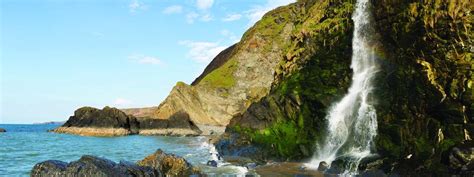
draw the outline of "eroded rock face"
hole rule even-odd
[[[6,132],[6,130],[2,128],[0,128],[0,132]]]
[[[199,174],[199,171],[192,167],[185,159],[171,154],[167,154],[160,150],[137,163],[125,162],[116,163],[107,159],[86,155],[82,156],[78,161],[68,163],[55,160],[50,160],[36,164],[32,170],[30,176],[35,177],[58,176],[100,176],[107,177],[111,176],[124,177],[133,177],[137,176],[150,177],[175,176],[189,176],[195,174]]]
[[[473,139],[474,103],[473,49],[472,16],[472,3],[466,0],[454,1],[394,1],[382,0],[373,2],[372,14],[377,32],[373,35],[381,43],[373,45],[382,68],[376,80],[375,94],[378,128],[378,134],[375,140],[376,149],[379,156],[377,163],[379,168],[404,175],[422,174],[430,176],[447,172],[450,167],[442,163],[442,155],[455,145]],[[325,137],[325,116],[331,104],[339,100],[347,91],[351,76],[350,65],[351,51],[353,2],[349,1],[342,2],[301,0],[289,7],[299,17],[298,26],[291,34],[291,48],[283,50],[285,54],[277,68],[271,92],[259,101],[252,103],[245,112],[235,115],[226,129],[226,135],[222,137],[219,150],[221,154],[239,152],[250,147],[256,148],[257,155],[247,154],[251,157],[272,158],[280,160],[309,158],[313,150],[318,148],[313,145]],[[229,136],[237,133],[240,136]],[[225,142],[236,142],[231,144]]]
[[[53,132],[62,133],[68,133],[86,136],[122,136],[132,134],[155,135],[199,135],[201,132],[197,126],[191,121],[188,114],[182,111],[177,112],[168,119],[161,119],[139,118],[129,115],[118,109],[114,108],[106,107],[102,110],[89,107],[84,107],[75,111],[74,116],[71,116],[67,122],[60,127],[56,128]]]
[[[284,8],[280,8],[267,14],[265,19],[258,23],[245,34],[240,42],[223,51],[215,58],[198,78],[190,85],[180,82],[177,83],[168,96],[154,111],[137,111],[138,109],[127,109],[126,112],[133,115],[162,119],[167,119],[176,112],[182,110],[188,113],[192,121],[199,125],[226,126],[229,122],[233,115],[241,113],[252,103],[258,101],[269,92],[274,76],[279,59],[284,56],[283,49],[289,46],[290,33],[295,28],[294,23],[297,19],[295,15],[290,13],[291,9]],[[134,114],[137,112],[146,112],[149,114]]]

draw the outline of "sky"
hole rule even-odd
[[[279,6],[289,4],[295,0],[99,0],[0,0],[0,99],[0,123],[31,123],[67,120],[78,107],[87,106],[102,108],[106,105],[121,108],[157,106],[168,94],[177,81],[183,81],[189,84],[198,76],[209,62],[221,51],[239,41],[244,32],[262,17],[264,13]]]

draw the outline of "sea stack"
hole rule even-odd
[[[6,130],[2,128],[0,128],[0,133],[6,132]]]

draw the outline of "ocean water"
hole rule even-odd
[[[133,162],[140,160],[150,154],[154,153],[157,149],[161,149],[167,153],[172,153],[185,158],[192,164],[196,166],[210,176],[216,175],[237,176],[243,176],[246,174],[256,174],[249,172],[244,168],[225,164],[218,168],[208,167],[205,165],[210,157],[209,151],[213,147],[207,143],[207,137],[176,137],[154,136],[141,136],[137,135],[133,136],[113,137],[89,137],[65,134],[60,134],[47,132],[47,130],[56,128],[59,125],[22,125],[0,124],[0,127],[6,129],[7,133],[0,133],[0,176],[29,176],[30,171],[35,164],[47,160],[60,160],[68,162],[77,160],[83,155],[87,154],[106,158],[118,162],[122,160]]]

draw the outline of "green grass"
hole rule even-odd
[[[236,81],[233,75],[235,71],[236,71],[238,66],[238,62],[234,59],[231,59],[228,61],[223,65],[210,73],[201,81],[203,84],[212,88],[226,88],[226,89],[230,88],[234,86]]]

